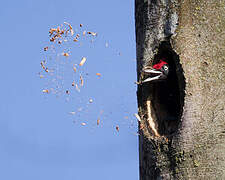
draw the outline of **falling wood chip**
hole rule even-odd
[[[83,57],[79,65],[79,66],[83,66],[86,61],[86,57]]]
[[[82,87],[84,82],[82,76],[80,74],[80,84]]]
[[[80,91],[80,90],[77,84],[75,84],[76,89],[79,93]]]
[[[83,33],[83,37],[84,35],[85,37],[86,31],[83,31],[82,35]]]
[[[45,70],[44,62],[42,60],[41,63],[40,63],[42,68]]]
[[[141,120],[140,116],[136,113],[134,114],[138,121],[141,122]]]
[[[75,73],[76,71],[76,67],[74,65],[73,69]]]
[[[40,74],[39,76],[40,78],[44,78],[44,76]]]
[[[84,24],[80,24],[80,27],[84,26],[82,25]]]
[[[96,74],[99,78],[101,75],[100,73],[96,73]]]
[[[69,54],[67,53],[63,53],[63,56],[68,57],[69,57]]]
[[[91,34],[92,36],[96,36],[98,34],[94,32],[89,32],[91,31],[87,32],[87,34]]]
[[[69,23],[65,22],[63,23],[67,25],[68,25],[70,29],[71,36],[73,36],[74,32],[72,27]]]
[[[97,125],[101,124],[100,123],[100,119],[97,119]]]
[[[46,71],[44,72],[49,72],[48,68],[44,66],[45,61],[41,61],[41,63],[40,63],[42,68]]]
[[[47,89],[42,90],[43,93],[49,93],[49,90]]]

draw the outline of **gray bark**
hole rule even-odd
[[[160,58],[165,57],[169,60],[169,64],[172,68],[172,74],[170,78],[167,82],[154,83],[147,83],[142,85],[138,85],[137,98],[138,96],[138,109],[141,120],[139,124],[139,132],[140,180],[163,179],[225,179],[225,125],[224,118],[225,112],[224,108],[225,94],[225,74],[224,70],[225,64],[225,34],[224,30],[225,26],[225,1],[223,0],[152,0],[135,0],[135,7],[136,36],[137,58],[137,69],[138,81],[144,80],[145,76],[142,72],[143,68],[150,66]]]

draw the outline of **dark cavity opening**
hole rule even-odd
[[[181,117],[183,112],[184,98],[185,81],[182,68],[180,62],[179,57],[176,53],[172,48],[170,42],[164,41],[166,42],[162,42],[154,59],[153,64],[157,63],[160,59],[165,58],[169,66],[169,73],[167,79],[161,82],[153,83],[152,90],[153,96],[152,104],[156,114],[158,129],[159,134],[167,136],[172,134],[176,132],[181,121]]]

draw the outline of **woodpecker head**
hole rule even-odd
[[[142,82],[142,83],[154,81],[158,81],[161,80],[166,79],[169,73],[169,68],[168,63],[165,62],[164,59],[161,59],[158,63],[153,65],[153,69],[147,69],[143,70],[144,73],[149,74],[150,77],[146,79],[143,81]]]

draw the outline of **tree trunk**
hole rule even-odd
[[[141,120],[139,123],[139,132],[140,180],[163,179],[225,179],[225,112],[224,108],[225,94],[225,34],[224,30],[225,26],[225,0],[135,0],[136,43],[137,51],[137,70],[138,82],[146,78],[142,71],[142,69],[152,65],[163,57],[167,59],[170,69],[170,75],[166,81],[159,82],[139,84],[137,93],[138,103],[138,110]]]

